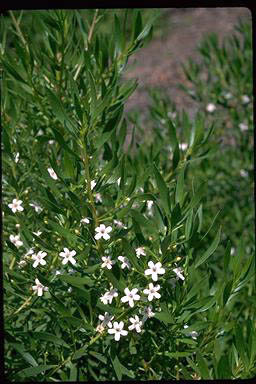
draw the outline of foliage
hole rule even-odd
[[[218,209],[207,206],[212,197],[212,175],[219,172],[215,159],[220,147],[218,136],[222,124],[220,119],[211,123],[201,111],[192,121],[185,113],[172,119],[164,102],[155,92],[151,113],[155,123],[152,143],[138,143],[133,130],[132,139],[125,150],[128,123],[134,119],[124,114],[124,104],[136,87],[136,81],[124,81],[122,77],[130,56],[150,40],[155,16],[154,12],[145,19],[140,10],[125,10],[108,15],[110,28],[106,28],[104,17],[106,10],[82,11],[56,11],[30,12],[31,22],[23,24],[23,14],[15,12],[2,21],[1,62],[2,68],[3,176],[5,326],[5,375],[9,381],[76,381],[130,379],[142,380],[159,379],[198,379],[247,378],[255,375],[256,338],[253,303],[253,283],[254,263],[252,252],[246,253],[243,241],[239,241],[242,225],[234,234],[223,219],[222,227],[215,219]],[[149,302],[146,291],[154,275],[145,274],[150,262],[161,263],[157,282],[161,296]],[[115,328],[115,322],[123,321],[125,331],[131,325],[130,318],[140,317],[142,331],[131,330],[117,342],[111,333]],[[132,304],[122,300],[125,288],[136,289],[141,298]],[[99,317],[107,311],[110,315],[112,326],[100,325]],[[106,302],[106,292],[112,289],[119,294]],[[124,256],[131,268],[123,268],[119,256]],[[145,310],[151,303],[154,316],[145,316]],[[232,255],[231,242],[239,242],[238,250]],[[21,246],[10,235],[20,235]],[[224,220],[234,219],[228,209]],[[242,216],[247,207],[239,205],[238,209]],[[234,122],[234,108],[230,110],[229,118]],[[220,208],[224,204],[227,192],[223,192]],[[45,252],[44,261],[37,256],[40,251]],[[245,163],[250,165],[251,151]],[[183,142],[190,143],[184,152]],[[250,87],[242,91],[249,95]]]

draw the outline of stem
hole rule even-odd
[[[33,295],[31,295],[19,308],[8,317],[8,320],[17,314],[28,304],[29,304],[30,300],[32,299]]]
[[[12,11],[8,11],[10,12],[10,15],[17,31],[17,33],[19,36],[27,51],[29,51],[28,48],[27,43],[24,37],[17,21],[14,16]]]
[[[97,17],[99,9],[96,9],[92,23],[89,29],[88,36],[86,51],[87,49],[88,51],[88,47],[91,41],[93,34],[94,29],[97,22]],[[74,77],[75,82],[79,74],[83,64],[81,63],[78,67],[76,72],[74,76]]]
[[[88,47],[88,43],[90,43],[92,38],[93,32],[97,21],[97,17],[99,9],[96,9],[92,23],[90,29],[89,28],[88,38],[87,49]]]
[[[87,147],[86,138],[85,136],[84,144],[82,148],[83,160],[84,165],[85,169],[87,184],[87,190],[89,198],[90,203],[92,208],[92,213],[95,224],[95,227],[97,227],[99,223],[99,220],[97,216],[96,209],[94,202],[94,200],[91,188],[91,179],[89,169],[89,158],[87,152]]]

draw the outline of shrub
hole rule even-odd
[[[191,122],[186,114],[184,134],[188,148],[182,147],[180,121],[164,115],[166,130],[154,129],[154,144],[136,144],[135,131],[125,151],[127,127],[132,118],[123,114],[124,103],[136,88],[136,81],[125,82],[122,77],[130,55],[143,46],[151,36],[155,14],[148,15],[145,22],[140,10],[126,10],[108,15],[107,28],[104,20],[105,10],[89,11],[52,11],[30,12],[28,24],[23,23],[22,14],[12,12],[4,22],[1,46],[3,105],[3,184],[5,324],[5,372],[7,380],[69,381],[137,379],[246,378],[254,374],[256,336],[250,306],[244,319],[238,310],[245,287],[252,301],[253,258],[249,254],[241,269],[243,247],[231,258],[231,242],[223,238],[221,256],[218,260],[218,272],[214,276],[210,266],[221,239],[221,227],[217,228],[212,239],[212,230],[215,220],[209,212],[210,228],[205,231],[203,210],[208,173],[204,173],[204,183],[199,176],[191,179],[194,164],[203,173],[206,158],[212,166],[212,157],[218,149],[212,128],[207,126],[207,121],[201,113]],[[153,114],[162,114],[156,106]],[[233,327],[242,318],[244,322]]]

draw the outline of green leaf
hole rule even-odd
[[[236,348],[246,368],[247,367],[249,366],[249,361],[246,350],[246,346],[243,335],[243,331],[241,325],[239,324],[237,324],[235,330],[235,336]]]
[[[7,72],[8,73],[12,76],[17,80],[21,82],[26,84],[26,82],[24,78],[24,74],[23,76],[19,70],[18,71],[18,66],[14,67],[9,63],[5,60],[1,59],[3,67],[4,67]]]
[[[186,352],[165,352],[165,355],[171,357],[178,359],[182,358],[180,357],[185,357],[189,356],[193,354],[193,352],[189,352],[190,351]]]
[[[135,377],[133,372],[129,370],[123,365],[121,363],[116,355],[114,359],[112,357],[111,359],[112,363],[118,379],[119,381],[121,380],[123,375],[125,375],[129,377],[134,378]]]
[[[138,224],[146,229],[151,233],[156,233],[158,232],[158,228],[157,228],[152,220],[149,220],[142,215],[138,210],[130,209],[130,213],[134,219]]]
[[[168,188],[162,176],[158,170],[155,164],[153,166],[153,170],[157,185],[159,191],[160,197],[161,202],[167,216],[168,215],[170,214],[170,210],[169,193]]]
[[[224,273],[226,276],[228,272],[229,260],[230,262],[231,248],[231,244],[230,240],[228,240],[224,256]]]
[[[104,272],[104,273],[110,282],[111,282],[114,287],[121,291],[123,291],[126,286],[124,281],[121,277],[118,281],[118,279],[114,274],[112,270],[107,270],[105,267]]]
[[[82,325],[83,324],[82,320],[73,316],[64,316],[60,317],[60,320],[64,320],[65,321],[70,325],[76,327],[78,327]]]
[[[188,211],[196,206],[201,200],[205,193],[205,187],[206,183],[202,183],[195,193],[193,197],[190,202],[186,208],[183,213],[184,215],[188,213]]]
[[[232,375],[231,367],[230,367],[228,355],[222,355],[218,363],[217,368],[218,379],[229,379],[233,376]]]
[[[65,238],[69,241],[71,241],[76,242],[79,238],[75,235],[70,232],[71,231],[61,226],[57,223],[56,223],[48,218],[48,223],[51,228],[56,231],[59,235],[64,237]]]
[[[51,342],[55,345],[65,346],[66,348],[70,348],[70,346],[63,340],[55,335],[51,334],[47,332],[28,332],[29,335],[33,338],[38,340],[42,340]]]
[[[188,216],[186,221],[185,228],[185,236],[186,240],[188,240],[191,234],[193,226],[193,209],[191,209],[191,211]]]
[[[77,128],[67,114],[62,102],[60,100],[49,88],[45,88],[48,99],[52,108],[52,110],[55,115],[58,119],[68,130],[72,135],[76,137],[76,134]]]
[[[128,241],[124,238],[122,238],[122,244],[124,252],[124,253],[126,256],[131,262],[138,271],[144,274],[144,272],[143,268],[139,265],[137,257],[135,256],[135,252]]]
[[[159,320],[162,321],[167,324],[174,324],[175,322],[174,317],[173,319],[172,315],[167,312],[162,311],[157,313],[156,313],[154,317]]]
[[[91,351],[89,351],[89,354],[96,358],[98,360],[105,364],[107,364],[107,358],[101,354],[97,352]]]
[[[60,198],[61,196],[61,194],[56,185],[56,184],[50,176],[48,172],[44,167],[41,162],[42,161],[38,161],[38,163],[37,163],[43,177],[46,183],[55,194]]]
[[[139,11],[137,11],[136,19],[135,20],[134,27],[133,40],[134,40],[138,37],[142,30],[142,21],[141,12]]]
[[[223,291],[223,306],[225,306],[225,305],[228,301],[231,293],[233,284],[233,280],[232,279],[226,283],[225,286],[224,290]]]
[[[211,245],[208,249],[203,255],[199,257],[195,265],[195,269],[196,268],[203,264],[215,251],[218,246],[219,242],[220,242],[221,228],[219,228],[219,229],[216,236],[213,241]]]
[[[69,381],[77,381],[77,379],[78,369],[76,365],[71,363],[70,366],[70,372]]]
[[[175,198],[176,203],[180,203],[179,204],[181,208],[183,203],[184,197],[184,180],[185,166],[180,172],[177,179],[176,191]]]
[[[23,369],[17,373],[17,375],[22,376],[28,377],[35,376],[52,368],[56,368],[58,366],[56,365],[40,365],[35,367]]]
[[[122,49],[123,43],[123,35],[121,31],[121,28],[119,19],[115,13],[114,18],[114,27],[115,25],[114,31],[115,49],[114,57],[118,57]]]
[[[9,343],[9,345],[13,347],[16,351],[20,353],[24,360],[26,361],[34,367],[38,366],[38,364],[31,354],[27,352],[24,350],[24,346],[20,344],[16,343]]]
[[[96,108],[97,102],[97,97],[95,85],[95,80],[90,70],[88,68],[87,73],[87,74],[90,86],[90,92],[91,100],[90,111],[92,117]]]
[[[78,277],[66,275],[61,275],[60,274],[59,279],[64,281],[69,284],[78,287],[82,287],[80,286],[86,285],[90,287],[94,285],[93,281],[88,277]]]
[[[208,366],[205,360],[199,351],[197,351],[196,354],[196,358],[197,360],[200,373],[202,379],[210,379],[212,378],[209,371]]]
[[[62,134],[58,131],[55,127],[51,126],[51,130],[52,130],[56,140],[62,148],[69,152],[69,153],[75,157],[80,160],[80,159],[79,155],[70,148],[65,141]]]

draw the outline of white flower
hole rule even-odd
[[[105,311],[104,316],[103,315],[99,315],[99,320],[103,321],[102,322],[101,324],[104,328],[106,325],[110,328],[112,328],[112,324],[111,321],[113,320],[114,316],[110,315],[107,311],[106,313]]]
[[[60,275],[64,272],[57,270],[56,269],[55,276]]]
[[[152,307],[151,305],[146,307],[143,310],[142,315],[143,313],[143,317],[142,321],[143,323],[149,318],[153,317],[156,314],[152,311]]]
[[[127,287],[126,289],[125,287],[124,292],[126,295],[121,298],[121,300],[123,303],[128,302],[130,307],[134,307],[134,300],[139,300],[140,298],[141,297],[137,294],[138,290],[137,288],[132,289],[131,292]]]
[[[243,132],[248,130],[248,125],[243,123],[240,123],[239,126],[240,130]]]
[[[20,268],[20,269],[26,266],[27,264],[27,262],[25,260],[21,260],[21,261],[16,264],[18,264],[18,268]]]
[[[55,143],[55,140],[50,140],[47,142],[51,145]]]
[[[127,229],[127,228],[122,222],[118,220],[114,220],[114,225],[115,223],[117,227]]]
[[[108,304],[108,301],[111,305],[113,298],[118,296],[117,290],[115,289],[111,289],[111,290],[106,292],[101,298],[100,296],[100,300],[104,303],[102,304]]]
[[[158,285],[154,287],[152,283],[149,284],[149,289],[144,289],[143,292],[144,293],[147,295],[148,295],[148,301],[152,301],[154,297],[158,299],[162,296],[157,292],[160,288],[160,285]]]
[[[72,291],[72,287],[69,287],[68,289],[68,293],[71,293]]]
[[[96,328],[96,331],[100,333],[101,335],[104,331],[104,328],[102,324],[98,324]]]
[[[188,148],[188,144],[186,143],[181,143],[180,142],[179,147],[182,151],[184,151]]]
[[[198,333],[195,331],[193,331],[187,334],[188,335],[192,337],[192,338],[196,340],[198,336]],[[188,329],[188,325],[184,325],[185,330],[187,327]]]
[[[19,247],[23,245],[23,243],[20,239],[20,235],[10,235],[9,238],[12,243],[17,247]]]
[[[42,129],[40,129],[37,134],[36,136],[42,136],[44,133]]]
[[[131,267],[129,260],[125,257],[123,256],[118,256],[118,260],[121,261],[122,265],[121,266],[122,269],[126,268],[130,269]]]
[[[206,106],[206,110],[211,113],[215,111],[216,110],[216,106],[212,103],[210,103]]]
[[[158,279],[158,274],[164,274],[166,269],[162,268],[162,264],[159,262],[158,261],[155,265],[152,260],[148,262],[149,269],[145,270],[145,275],[152,275],[152,280],[157,281]]]
[[[172,112],[170,110],[167,114],[169,118],[170,118],[174,119],[176,116],[177,115],[176,112]]]
[[[103,262],[101,265],[102,268],[107,267],[108,269],[112,269],[113,263],[114,265],[116,261],[111,260],[111,256],[104,257],[104,256],[101,258]]]
[[[177,279],[185,280],[185,277],[181,274],[183,273],[183,269],[179,267],[180,268],[177,268],[173,269],[173,272],[177,275]]]
[[[121,178],[120,176],[117,180],[118,187],[119,185],[120,187]]]
[[[140,321],[138,316],[136,314],[134,318],[130,317],[132,318],[129,318],[129,319],[132,324],[129,326],[128,327],[129,330],[131,330],[135,329],[136,331],[136,332],[140,333],[141,332],[142,322],[143,321]]]
[[[81,219],[80,222],[80,223],[84,223],[89,224],[89,219],[85,217]]]
[[[95,196],[95,201],[98,202],[102,202],[102,198],[100,193],[96,193]]]
[[[40,231],[36,231],[38,232],[31,232],[37,236],[39,236],[43,233]]]
[[[54,170],[52,169],[54,168],[49,168],[47,169],[51,177],[55,180],[59,179],[58,178]]]
[[[150,210],[151,210],[154,203],[154,201],[152,200],[148,200],[146,204],[147,204],[147,208]]]
[[[44,265],[46,265],[46,261],[44,259],[45,256],[47,256],[47,253],[45,252],[40,251],[36,254],[33,254],[31,258],[33,259],[31,260],[35,260],[33,264],[33,267],[36,268],[39,264]]]
[[[14,226],[16,226],[16,228],[20,228],[20,224],[18,223]]]
[[[232,94],[229,92],[228,92],[224,94],[224,97],[227,99],[231,99],[232,98]]]
[[[34,203],[30,203],[29,205],[35,209],[36,213],[40,213],[42,210],[42,209],[38,204]]]
[[[33,288],[32,289],[35,291],[37,291],[38,296],[42,296],[43,295],[43,291],[48,291],[48,287],[46,287],[42,284],[40,282],[36,277],[35,281],[36,285],[31,287]]]
[[[242,169],[240,171],[240,176],[243,177],[248,177],[248,172],[246,170]]]
[[[19,152],[17,152],[17,154],[15,156],[15,161],[14,159],[15,163],[18,163],[19,159]]]
[[[106,227],[104,224],[100,224],[100,226],[95,228],[96,233],[97,232],[95,236],[94,236],[96,240],[98,240],[103,237],[106,240],[110,239],[110,236],[107,234],[112,231],[112,227],[110,226]]]
[[[25,209],[21,206],[22,202],[21,200],[13,199],[12,203],[8,204],[8,207],[11,208],[12,212],[15,213],[17,211],[22,211]]]
[[[26,253],[24,256],[25,257],[29,256],[33,254],[34,254],[34,248],[30,248]]]
[[[91,184],[91,190],[93,190],[96,185],[96,181],[94,180],[92,180],[90,186]]]
[[[62,264],[64,265],[68,263],[69,260],[74,266],[76,264],[76,260],[72,257],[76,255],[76,251],[74,250],[70,251],[66,248],[64,248],[64,252],[60,252],[59,255],[64,258],[63,259]]]
[[[146,256],[146,254],[144,248],[145,247],[138,247],[136,250],[136,255],[139,259],[141,255]]]
[[[233,255],[234,255],[235,252],[235,248],[233,247],[231,247],[230,254]]]
[[[250,102],[250,97],[249,99],[248,95],[244,95],[241,97],[243,104],[246,104]]]
[[[125,330],[123,330],[124,325],[123,321],[119,322],[121,323],[115,322],[114,321],[113,328],[108,329],[108,333],[110,334],[114,334],[114,337],[115,341],[119,341],[120,339],[120,335],[125,336],[129,333]]]

